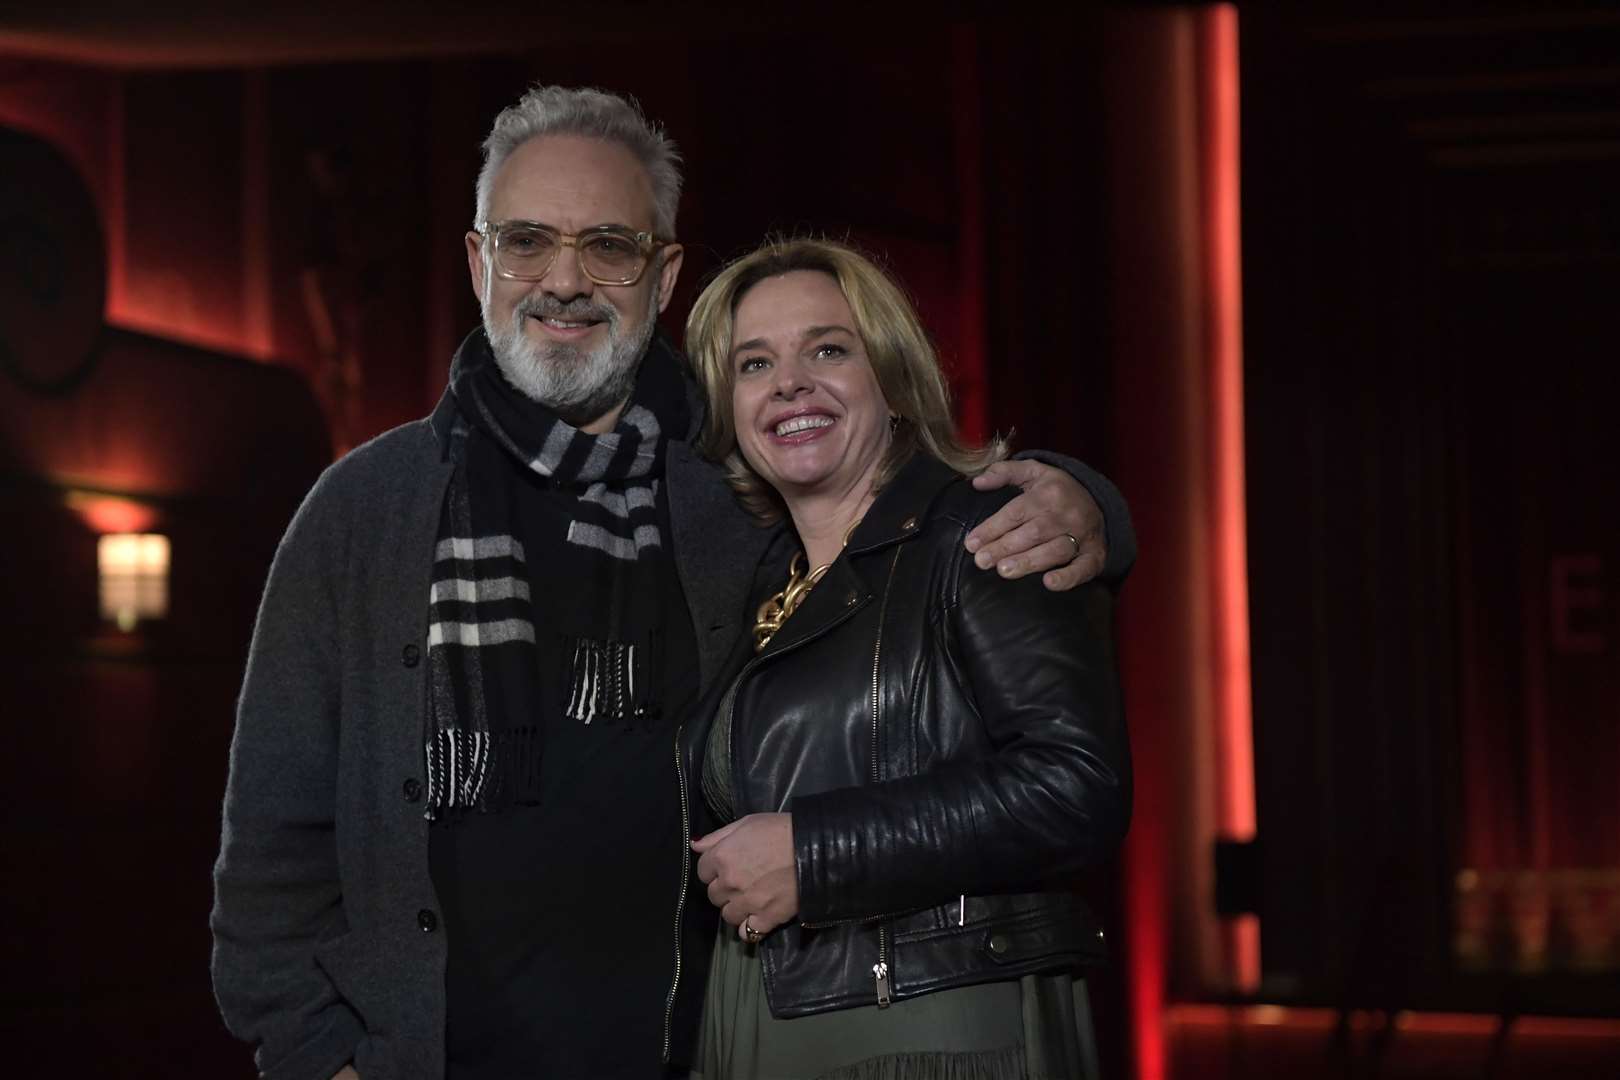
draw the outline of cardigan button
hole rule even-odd
[[[423,933],[431,933],[437,928],[438,922],[437,918],[434,912],[428,909],[423,909],[418,912],[418,924]]]
[[[414,777],[405,779],[402,786],[402,793],[406,801],[414,803],[420,800],[422,791],[420,781]]]
[[[1008,951],[1008,942],[1006,937],[1000,933],[996,933],[991,935],[988,941],[988,947],[990,952],[997,956],[1002,956]]]
[[[417,666],[420,660],[420,649],[415,643],[404,645],[401,656],[403,665],[409,668]]]

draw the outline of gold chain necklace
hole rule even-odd
[[[754,634],[756,654],[763,650],[785,622],[802,603],[816,584],[825,576],[833,563],[824,564],[804,576],[802,564],[805,560],[805,553],[801,550],[791,559],[789,580],[782,590],[767,598],[757,610]],[[841,545],[846,546],[860,519],[856,519],[845,532]]]
[[[790,564],[790,577],[784,588],[764,601],[758,609],[754,629],[755,653],[763,650],[781,627],[830,568],[832,563],[825,564],[815,569],[807,577],[803,572],[804,552],[796,552]]]

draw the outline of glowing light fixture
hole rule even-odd
[[[167,614],[170,547],[168,536],[151,533],[112,533],[98,537],[98,558],[100,606],[102,617],[116,623],[125,632],[133,630],[139,621],[162,618]]]
[[[69,490],[64,497],[64,504],[78,515],[91,530],[99,534],[118,533],[149,533],[158,522],[158,512],[152,505],[130,498],[87,491]]]

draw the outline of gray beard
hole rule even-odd
[[[485,300],[481,305],[483,321],[496,363],[509,382],[527,397],[555,411],[562,420],[576,427],[584,427],[629,400],[640,364],[656,325],[658,291],[651,291],[648,310],[642,324],[627,335],[620,312],[611,305],[580,297],[565,304],[546,294],[527,297],[517,305],[508,323],[498,324],[488,304],[492,283],[486,279]],[[524,327],[529,316],[601,320],[609,324],[608,340],[592,349],[555,342],[540,344],[527,337]]]

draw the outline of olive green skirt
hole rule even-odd
[[[734,928],[721,924],[707,984],[697,1067],[691,1080],[1082,1080],[1099,1076],[1084,982],[1067,974],[1039,975],[936,992],[898,1001],[883,1010],[873,1005],[778,1020],[768,1009],[757,949],[740,941]]]

